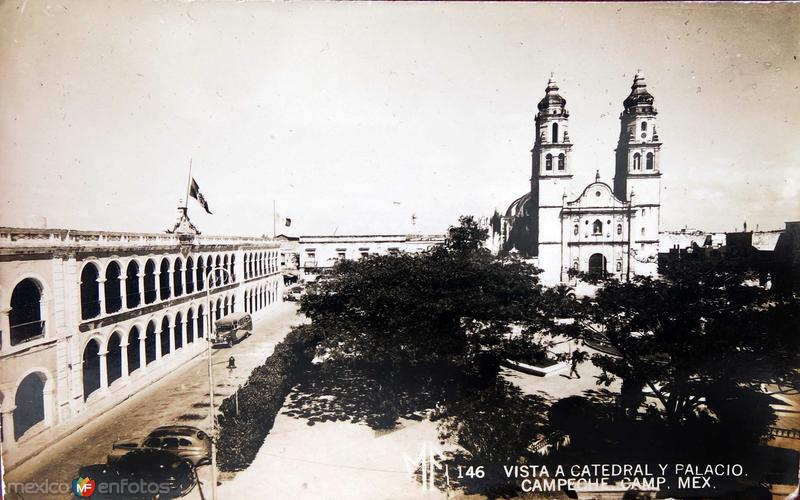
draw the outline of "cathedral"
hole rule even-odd
[[[574,272],[612,275],[624,281],[634,275],[655,275],[657,271],[660,209],[660,143],[656,125],[657,110],[642,73],[637,73],[620,117],[620,132],[615,158],[615,173],[613,185],[601,181],[598,172],[593,183],[585,186],[574,186],[573,174],[578,167],[573,165],[570,158],[573,145],[569,135],[569,113],[558,86],[551,76],[535,117],[536,134],[532,154],[532,173],[530,191],[512,203],[500,221],[501,250],[533,261],[542,271],[540,277],[544,283],[569,282]]]

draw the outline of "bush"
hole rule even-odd
[[[282,342],[277,344],[273,353],[264,363],[253,371],[245,384],[238,391],[239,413],[236,409],[235,395],[231,395],[222,402],[218,419],[220,427],[220,434],[218,440],[218,450],[219,468],[223,471],[233,471],[242,470],[250,465],[272,427],[275,419],[298,376],[311,364],[317,340],[314,330],[310,325],[304,325],[291,331]]]

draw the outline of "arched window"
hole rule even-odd
[[[223,277],[221,269],[221,258],[218,254],[215,261],[214,280],[214,287],[220,286],[223,282]]]
[[[120,276],[121,278],[121,269],[119,265],[116,261],[111,261],[106,268],[104,287],[105,295],[105,308],[107,314],[118,312],[122,308],[121,285]]]
[[[565,156],[562,152],[558,157],[558,170],[562,171],[565,170]]]
[[[229,300],[227,296],[224,298],[223,307],[223,315],[226,316],[229,314]]]
[[[186,262],[185,279],[185,290],[187,294],[194,292],[194,269],[193,271],[194,263],[192,257],[188,257]]]
[[[170,265],[168,260],[165,257],[161,262],[159,276],[160,297],[162,301],[170,297],[170,284],[169,275]]]
[[[221,276],[222,282],[223,284],[227,284],[229,282],[230,278],[229,259],[228,255],[224,255],[223,263],[222,266],[225,271],[228,271],[228,273],[222,273],[222,278]]]
[[[204,286],[205,272],[206,271],[204,261],[202,257],[197,258],[197,269],[196,274],[197,290],[199,291],[203,290]]]
[[[617,224],[617,229],[616,227],[617,233],[617,235],[621,235],[622,233],[622,226],[621,224]]]
[[[643,121],[641,124],[641,129],[642,131],[646,131],[647,129],[647,122]]]
[[[654,157],[653,153],[647,153],[646,158],[646,169],[649,170],[653,170],[654,166]]]
[[[31,373],[23,379],[17,389],[14,402],[16,407],[13,413],[14,435],[14,439],[17,440],[27,431],[32,427],[45,419],[45,401],[44,388],[46,380],[42,374],[38,373]]]
[[[603,223],[599,220],[595,220],[593,224],[593,234],[596,235],[602,234],[603,227]]]
[[[575,224],[573,230],[573,234],[577,236],[579,233],[579,225],[577,224]]]
[[[641,156],[638,152],[633,155],[633,170],[640,170],[641,168],[640,161],[641,163]]]
[[[553,123],[552,128],[552,143],[558,143],[559,141],[559,133],[558,135],[559,130],[558,123]]]
[[[182,277],[183,279],[183,264],[181,259],[177,258],[174,263],[173,270],[173,286],[174,296],[177,297],[183,294]]]
[[[99,275],[98,268],[92,263],[87,263],[83,269],[81,275],[80,291],[81,299],[81,315],[82,319],[88,319],[96,317],[100,315],[99,285],[98,281]]]
[[[547,171],[551,171],[552,169],[552,160],[553,158],[551,154],[547,154],[546,157],[546,161],[545,168]]]
[[[90,395],[101,387],[100,372],[100,359],[99,354],[100,346],[96,339],[92,339],[86,346],[83,353],[83,364],[82,369],[84,396],[84,401],[86,401]]]
[[[236,281],[235,270],[235,262],[236,258],[235,253],[231,255],[230,264],[231,281]]]
[[[157,300],[157,290],[156,267],[154,260],[148,260],[145,265],[144,287],[145,303],[150,304]]]
[[[9,313],[9,320],[11,345],[15,345],[44,336],[45,322],[42,318],[41,292],[38,283],[32,279],[26,278],[16,285],[11,296],[11,309]]]
[[[128,265],[126,271],[125,287],[126,305],[129,309],[134,308],[140,305],[139,275],[139,266],[137,262],[132,260]]]

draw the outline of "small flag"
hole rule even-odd
[[[285,225],[286,227],[290,227],[292,222],[292,219],[290,218],[286,218],[285,221]]]
[[[209,208],[208,204],[203,195],[200,191],[200,188],[192,176],[189,195],[197,200],[203,207],[208,214],[212,214]]]

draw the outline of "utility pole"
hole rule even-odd
[[[211,500],[217,500],[217,474],[216,451],[217,430],[216,425],[216,412],[214,400],[214,383],[212,353],[212,344],[213,324],[211,320],[211,314],[210,293],[213,281],[213,287],[218,285],[216,278],[217,271],[221,271],[227,275],[227,281],[232,283],[233,279],[228,270],[222,267],[212,267],[207,270],[206,275],[206,309],[208,316],[207,343],[208,341],[207,350],[208,374],[209,386],[209,412],[211,435]]]

